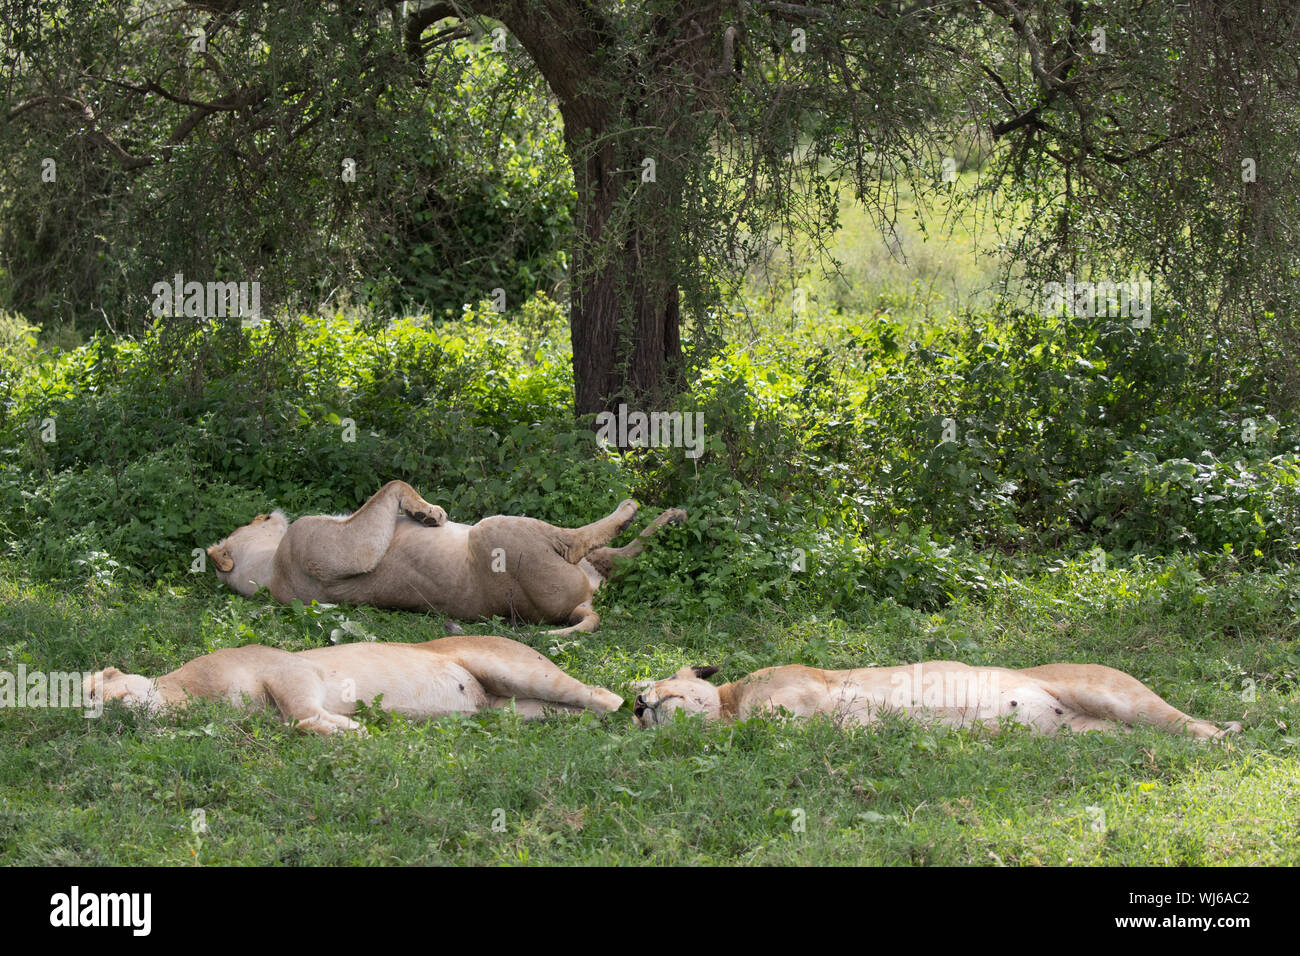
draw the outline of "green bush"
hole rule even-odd
[[[100,337],[67,352],[30,350],[9,365],[0,415],[0,530],[5,550],[48,579],[124,576],[178,580],[188,574],[192,552],[272,506],[292,514],[352,511],[386,480],[405,478],[463,522],[494,513],[524,514],[571,526],[594,520],[631,495],[653,509],[681,505],[691,517],[622,575],[617,601],[663,605],[700,616],[793,605],[852,611],[886,600],[926,609],[985,594],[1030,555],[1187,554],[1206,564],[1225,554],[1248,565],[1294,561],[1300,514],[1300,470],[1295,431],[1270,417],[1244,374],[1212,390],[1150,331],[1019,316],[1001,322],[974,316],[911,340],[891,319],[825,314],[818,345],[793,332],[773,334],[754,346],[723,348],[702,364],[694,390],[676,397],[676,410],[704,416],[703,454],[691,458],[681,448],[605,449],[573,414],[566,320],[554,303],[538,296],[510,315],[469,307],[454,321],[378,324],[366,316],[301,317],[246,331],[232,325],[157,326],[140,339]]]

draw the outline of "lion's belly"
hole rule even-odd
[[[358,643],[303,652],[320,666],[325,688],[324,707],[331,712],[348,714],[354,712],[358,701],[369,704],[382,694],[380,706],[385,710],[420,718],[435,718],[455,713],[473,713],[487,708],[490,700],[479,682],[466,670],[455,662],[414,647]]]
[[[846,714],[861,724],[873,722],[887,712],[899,713],[915,719],[930,720],[957,726],[967,726],[978,723],[991,724],[1006,716],[1042,729],[1060,722],[1060,702],[1037,681],[1005,668],[970,666],[956,662],[929,662],[924,664],[843,672],[841,680],[831,683],[827,709]]]
[[[450,522],[432,529],[404,517],[398,521],[391,544],[380,564],[370,573],[337,583],[328,588],[328,600],[418,611],[435,611],[462,619],[490,616],[493,611],[486,604],[470,567],[468,537],[471,526]]]

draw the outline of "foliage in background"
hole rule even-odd
[[[834,234],[845,186],[878,226],[893,231],[906,190],[932,199],[954,193],[960,170],[980,171],[972,201],[995,212],[1009,253],[1000,260],[1038,294],[1049,280],[1152,278],[1182,350],[1212,376],[1223,351],[1265,373],[1269,413],[1292,413],[1300,396],[1297,245],[1300,97],[1292,52],[1300,35],[1300,7],[1268,0],[1155,4],[1142,0],[894,5],[599,3],[481,0],[461,5],[401,5],[375,0],[339,5],[233,0],[165,6],[146,0],[79,0],[53,7],[14,4],[0,31],[7,74],[0,106],[0,139],[10,160],[0,174],[0,239],[10,303],[32,319],[71,318],[138,332],[152,284],[175,274],[262,282],[266,303],[308,308],[346,291],[386,310],[410,303],[440,311],[503,287],[514,305],[538,288],[553,294],[570,264],[578,410],[589,414],[617,398],[669,393],[722,342],[712,325],[743,270],[784,241],[821,251]],[[500,52],[472,39],[500,20],[511,32]],[[357,182],[342,182],[344,159],[357,160]],[[58,162],[57,184],[41,179],[46,159]],[[922,234],[936,218],[918,214]],[[574,262],[558,251],[570,239]]]
[[[568,247],[572,239],[574,196],[571,170],[565,156],[559,119],[540,77],[514,57],[492,52],[490,37],[456,42],[430,63],[427,81],[438,95],[428,96],[417,113],[403,120],[386,147],[385,163],[393,164],[393,193],[376,206],[358,208],[368,233],[378,237],[358,293],[362,301],[382,312],[398,315],[413,311],[458,313],[463,302],[475,302],[500,288],[513,306],[539,291],[560,302],[567,293]]]
[[[10,159],[0,171],[0,298],[46,328],[61,323],[135,333],[148,327],[153,285],[181,273],[190,281],[259,281],[264,310],[292,301],[310,308],[335,296],[356,298],[390,314],[413,308],[453,312],[501,287],[515,305],[540,289],[553,295],[566,278],[573,200],[572,174],[564,155],[558,118],[534,69],[490,50],[490,40],[464,29],[419,71],[405,55],[400,29],[381,30],[346,8],[312,6],[313,20],[267,7],[228,23],[179,6],[139,17],[138,3],[77,4],[68,16],[6,23],[0,47],[23,50],[28,57],[76,63],[76,73],[14,69],[0,101],[0,138]],[[239,91],[224,98],[212,87],[216,75]],[[162,129],[185,131],[184,139],[154,143]],[[261,99],[270,91],[281,103],[272,116]],[[355,182],[344,181],[345,160],[355,160]],[[193,49],[200,26],[206,28],[204,52]]]
[[[188,573],[192,553],[271,506],[296,513],[352,511],[389,478],[407,479],[463,522],[494,513],[523,513],[561,524],[585,524],[630,494],[652,507],[683,506],[692,517],[626,574],[619,591],[629,601],[672,602],[699,613],[800,603],[842,610],[885,597],[920,607],[941,607],[955,594],[980,594],[1045,554],[1126,562],[1131,554],[1186,554],[1210,568],[1290,564],[1300,541],[1300,433],[1265,413],[1256,371],[1245,367],[1207,384],[1159,323],[1142,331],[1113,319],[1067,320],[1020,314],[1000,323],[975,313],[945,326],[912,330],[888,318],[823,311],[810,324],[817,336],[774,330],[755,344],[722,349],[677,408],[704,416],[704,454],[693,459],[681,448],[606,450],[571,414],[572,386],[563,315],[550,300],[536,298],[508,317],[468,308],[455,323],[413,319],[385,326],[355,315],[301,317],[245,332],[235,324],[160,324],[139,340],[101,336],[75,351],[27,353],[0,382],[0,526],[6,550],[44,577],[77,579],[93,572],[178,581]]]

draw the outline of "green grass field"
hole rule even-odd
[[[1051,661],[1101,661],[1132,672],[1175,705],[1201,718],[1245,720],[1246,732],[1224,745],[1207,745],[1145,729],[1118,736],[1091,734],[1045,739],[1014,728],[997,735],[889,723],[873,731],[779,720],[708,726],[687,716],[654,731],[637,730],[628,711],[525,723],[509,712],[415,724],[381,714],[367,719],[370,737],[298,737],[270,713],[240,713],[225,705],[200,704],[182,716],[151,720],[112,704],[98,720],[70,711],[0,708],[0,862],[7,864],[557,864],[598,863],[1259,865],[1300,863],[1294,796],[1300,781],[1294,714],[1300,658],[1289,639],[1300,616],[1300,573],[1232,574],[1206,581],[1174,562],[1098,573],[1081,563],[1028,579],[1000,581],[981,604],[955,602],[938,615],[879,603],[849,617],[721,615],[684,624],[654,609],[625,612],[612,585],[598,605],[606,620],[597,634],[550,638],[539,628],[512,632],[503,621],[471,630],[512,635],[545,652],[578,678],[628,694],[627,683],[690,663],[717,662],[732,676],[759,666],[795,661],[824,666],[891,664],[937,657],[1021,667]],[[347,620],[354,635],[409,642],[441,635],[439,620],[361,608],[286,608],[224,592],[211,580],[151,590],[64,590],[29,583],[9,567],[0,578],[0,647],[7,661],[67,671],[111,664],[153,676],[209,650],[256,641],[290,649],[318,646]]]

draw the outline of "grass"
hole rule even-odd
[[[577,677],[625,693],[631,680],[664,675],[684,663],[721,663],[727,676],[791,660],[831,667],[943,657],[1017,667],[1058,660],[1101,661],[1130,671],[1188,713],[1219,721],[1244,718],[1248,729],[1228,745],[1206,745],[1143,728],[1129,734],[1040,738],[1016,728],[996,735],[891,722],[870,731],[814,721],[760,720],[713,726],[688,717],[653,731],[637,730],[627,712],[528,723],[504,712],[422,723],[371,715],[369,738],[306,739],[283,727],[276,716],[206,702],[179,716],[151,719],[113,705],[96,721],[75,711],[0,709],[0,864],[550,864],[595,863],[1272,865],[1300,863],[1293,813],[1300,763],[1293,727],[1300,657],[1289,640],[1300,613],[1300,574],[1293,570],[1196,579],[1176,561],[1091,572],[1082,562],[996,584],[982,603],[955,602],[940,614],[877,603],[846,616],[774,608],[762,615],[680,619],[653,608],[622,608],[616,585],[598,602],[605,621],[597,634],[559,638],[490,621],[471,630],[509,634],[542,650]],[[0,653],[13,665],[69,670],[115,665],[154,676],[210,649],[257,641],[294,650],[319,645],[344,621],[383,640],[419,641],[441,633],[437,619],[362,608],[292,608],[241,598],[203,578],[186,587],[125,590],[99,583],[68,592],[33,583],[11,564],[0,569]],[[1242,700],[1246,680],[1254,681],[1254,701]]]

